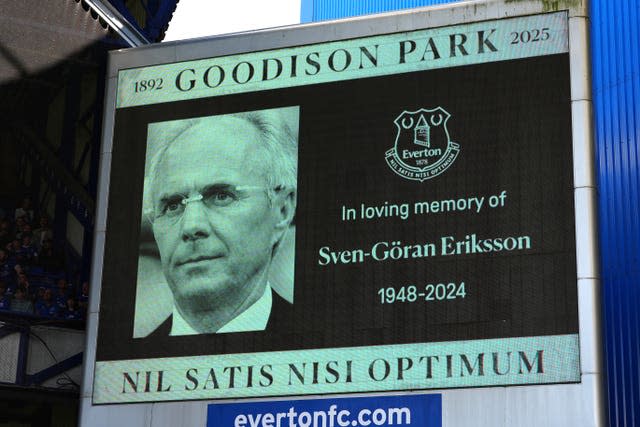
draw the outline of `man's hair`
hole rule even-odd
[[[252,111],[229,114],[155,123],[150,124],[148,130],[148,143],[147,150],[155,150],[148,162],[145,180],[143,208],[146,212],[153,209],[152,190],[158,171],[159,166],[168,148],[183,134],[195,126],[209,119],[227,117],[241,119],[256,127],[262,137],[255,148],[262,151],[261,159],[264,160],[269,199],[273,199],[276,190],[284,188],[293,189],[297,188],[297,155],[299,107],[291,107]]]

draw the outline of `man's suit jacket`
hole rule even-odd
[[[293,305],[284,299],[272,289],[272,304],[269,319],[266,327],[264,331],[284,330],[286,330],[287,324],[291,321],[290,316],[293,306]],[[172,326],[173,318],[171,314],[167,319],[160,324],[154,331],[145,338],[153,340],[170,336]]]

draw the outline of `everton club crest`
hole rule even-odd
[[[394,147],[386,151],[386,159],[387,163],[395,173],[406,179],[417,180],[422,182],[437,176],[447,170],[455,160],[460,150],[459,144],[451,141],[447,127],[447,123],[451,115],[440,106],[433,109],[422,109],[415,111],[404,111],[396,118],[394,122],[398,130]]]

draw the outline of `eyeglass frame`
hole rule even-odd
[[[179,203],[185,207],[180,214],[173,217],[165,215],[167,214],[157,215],[155,213],[155,208],[148,209],[144,212],[147,219],[152,226],[161,218],[166,217],[167,219],[176,218],[168,224],[173,225],[177,223],[184,217],[184,213],[189,203],[201,201],[208,210],[212,208],[204,202],[206,196],[202,194],[203,190],[199,190],[197,195],[189,196],[179,193],[175,193],[175,196],[183,196]],[[234,191],[245,191],[264,190],[271,202],[272,197],[271,194],[280,192],[286,188],[284,185],[279,185],[274,188],[265,186],[247,185],[238,186],[223,184],[215,184],[204,187],[205,189],[213,187],[220,187],[220,189],[231,189]],[[216,206],[220,208],[227,206]]]

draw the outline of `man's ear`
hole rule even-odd
[[[278,208],[277,215],[278,221],[276,224],[276,228],[280,229],[285,229],[289,227],[294,219],[296,206],[297,193],[296,189],[290,189],[284,188],[277,197],[276,207]]]
[[[281,192],[276,195],[274,202],[274,206],[276,218],[276,223],[274,227],[274,245],[280,241],[285,232],[292,223],[295,215],[297,197],[297,193],[296,189],[292,189],[284,188]]]

